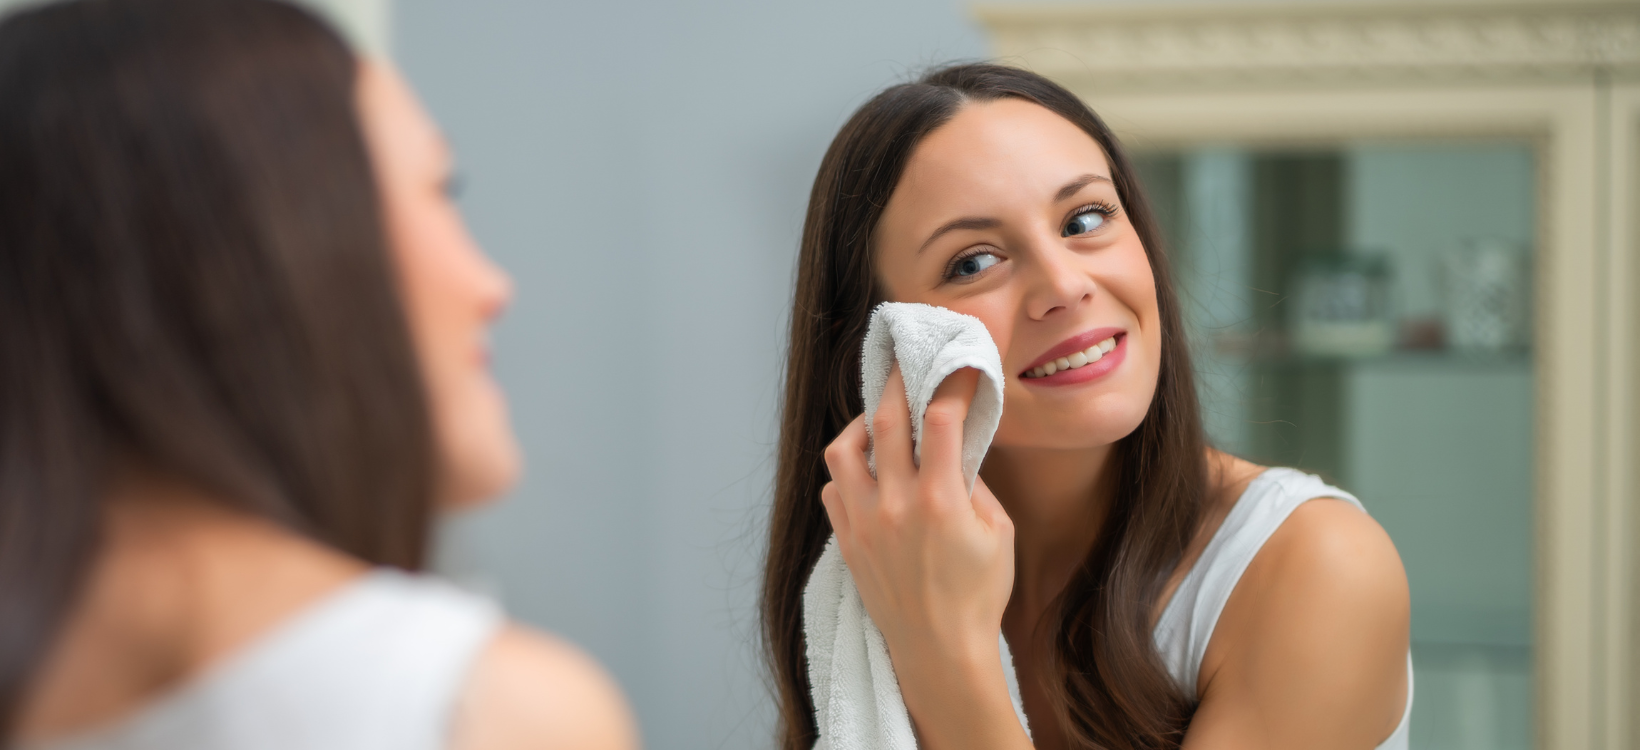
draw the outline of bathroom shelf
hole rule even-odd
[[[1279,367],[1340,366],[1359,368],[1437,368],[1494,370],[1499,369],[1529,368],[1532,364],[1532,352],[1527,348],[1496,351],[1445,350],[1397,350],[1382,354],[1362,356],[1334,356],[1291,354],[1280,355],[1264,354],[1245,357],[1243,361],[1253,365]]]

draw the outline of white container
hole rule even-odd
[[[1393,345],[1395,332],[1390,309],[1390,271],[1387,258],[1377,255],[1349,255],[1311,260],[1303,265],[1294,281],[1294,295],[1289,308],[1289,322],[1294,350],[1301,355],[1328,357],[1370,357],[1388,352]]]
[[[1515,244],[1497,240],[1472,240],[1460,249],[1444,256],[1441,264],[1444,320],[1447,344],[1456,350],[1493,351],[1529,346],[1531,324],[1530,301],[1531,276],[1528,255],[1524,249]]]

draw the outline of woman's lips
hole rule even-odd
[[[1033,385],[1065,385],[1084,382],[1097,378],[1115,369],[1125,357],[1127,336],[1123,330],[1115,328],[1102,328],[1080,334],[1056,346],[1019,374],[1021,381]]]

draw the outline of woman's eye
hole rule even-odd
[[[979,253],[959,260],[955,263],[951,272],[952,278],[960,278],[973,276],[997,264],[1000,259],[992,253]]]
[[[1073,216],[1063,229],[1062,236],[1067,237],[1075,236],[1096,230],[1105,223],[1106,219],[1104,214],[1096,210],[1088,210]]]

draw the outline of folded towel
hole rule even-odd
[[[914,750],[917,745],[881,631],[870,619],[833,536],[812,573],[804,591],[804,624],[809,676],[819,732],[816,750]],[[962,466],[969,491],[1000,420],[1004,382],[998,350],[982,323],[973,317],[922,304],[884,303],[874,311],[864,345],[862,380],[868,428],[882,398],[892,365],[899,363],[911,416],[915,458],[919,463],[924,413],[941,381],[962,368],[974,368],[982,374],[964,425]],[[1007,641],[999,639],[1011,697],[1022,725],[1026,722]],[[869,464],[875,472],[874,456],[868,456]]]

